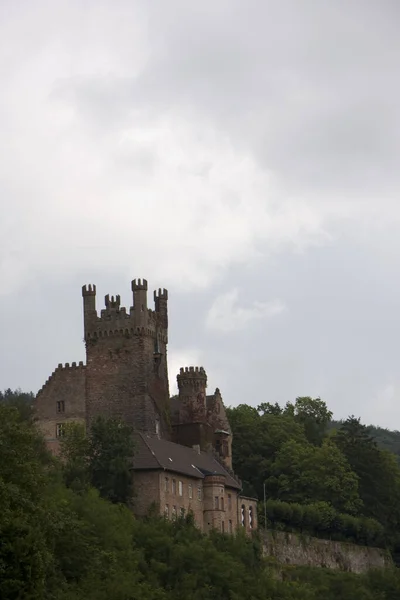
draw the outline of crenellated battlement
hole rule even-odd
[[[105,295],[105,303],[106,309],[114,309],[119,310],[120,308],[120,295],[117,295],[114,299],[114,296],[111,296],[111,300],[109,295]]]
[[[66,364],[59,363],[57,367],[47,379],[44,384],[39,390],[36,397],[38,397],[44,390],[60,372],[64,372],[69,371],[67,372],[82,370],[86,368],[86,364],[85,366],[82,360],[77,363],[76,362],[68,363],[64,363]]]
[[[148,283],[146,279],[133,279],[131,283],[131,287],[132,291],[137,291],[141,290],[146,291],[148,290]]]
[[[148,283],[146,279],[134,279],[131,283],[133,295],[133,304],[129,309],[122,307],[119,294],[115,296],[105,295],[105,308],[101,309],[99,316],[96,310],[96,286],[91,284],[82,287],[82,293],[84,300],[84,315],[85,339],[96,337],[104,337],[110,335],[149,335],[153,337],[160,335],[159,340],[167,341],[168,317],[167,303],[168,293],[164,288],[154,292],[155,305],[154,310],[147,308],[147,297]]]
[[[191,366],[186,368],[181,367],[178,375],[177,376],[178,389],[181,390],[185,387],[206,388],[207,384],[207,376],[205,371],[203,367],[197,367]]]
[[[86,285],[82,286],[82,295],[83,297],[88,296],[95,296],[96,294],[96,285],[90,284],[88,285]]]
[[[191,367],[182,367],[180,368],[180,372],[177,377],[184,378],[182,377],[189,378],[206,377],[206,373],[203,367],[193,366],[189,366]]]
[[[157,299],[161,299],[168,300],[168,290],[164,288],[163,289],[159,288],[159,289],[154,291],[154,300],[156,303]]]

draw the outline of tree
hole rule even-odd
[[[32,392],[28,393],[22,392],[20,388],[13,391],[9,388],[4,391],[5,392],[0,392],[0,404],[13,407],[17,409],[19,416],[22,420],[31,420],[33,417],[33,406],[34,396]]]
[[[261,416],[256,408],[245,405],[239,405],[238,407],[227,409],[228,416],[235,442],[233,446],[233,467],[243,482],[245,493],[262,498],[264,482],[270,475],[275,456],[285,442],[292,440],[302,443],[307,443],[303,426],[295,421],[293,417],[289,415],[266,411]]]
[[[122,422],[113,419],[107,420],[99,416],[92,425],[89,438],[89,467],[91,484],[98,489],[102,497],[116,503],[129,503],[132,496],[132,463],[134,452],[134,444],[132,428]]]
[[[326,502],[332,505],[337,511],[355,514],[359,511],[362,505],[358,491],[358,478],[351,468],[343,454],[331,440],[326,439],[320,447],[314,446],[309,443],[301,443],[290,440],[283,445],[277,454],[271,469],[271,475],[266,482],[269,497],[277,498],[286,502],[293,502],[307,504],[318,502]]]
[[[60,453],[62,460],[62,469],[64,480],[67,486],[75,491],[80,492],[86,491],[91,481],[89,460],[90,450],[90,439],[86,436],[84,424],[79,423],[68,423],[65,427],[63,436],[60,443]]]
[[[118,420],[99,417],[93,422],[89,435],[85,436],[84,427],[78,424],[71,424],[66,427],[65,434],[61,443],[61,454],[65,484],[77,491],[84,491],[89,484],[96,488],[102,497],[114,503],[129,503],[132,495],[132,463],[134,452],[133,432],[131,428]]]
[[[328,426],[332,418],[332,412],[328,410],[326,403],[319,398],[314,399],[310,397],[298,397],[294,404],[288,402],[285,407],[284,413],[288,415],[292,415],[297,422],[303,425],[306,436],[310,443],[317,445],[321,444],[327,431]]]
[[[400,525],[400,469],[395,456],[387,451],[379,449],[374,439],[370,434],[367,427],[361,424],[359,419],[351,416],[344,422],[342,426],[332,437],[333,441],[340,449],[346,457],[353,470],[359,478],[359,486],[360,496],[363,502],[363,514],[368,517],[374,518],[383,524],[390,539],[395,543],[395,538],[400,537],[396,533]]]
[[[5,600],[17,598],[27,598],[38,599],[43,598],[45,578],[52,562],[52,557],[47,548],[47,537],[49,529],[49,522],[45,504],[45,494],[50,482],[51,471],[53,463],[45,447],[44,441],[29,421],[22,419],[18,409],[7,404],[0,404],[0,597]]]

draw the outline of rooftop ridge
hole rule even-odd
[[[146,437],[142,432],[138,431],[137,430],[136,435],[140,436],[150,453],[153,455],[156,461],[162,470],[166,468],[161,464],[159,460],[152,450],[148,443],[146,439]]]

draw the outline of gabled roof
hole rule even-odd
[[[191,448],[141,433],[136,433],[135,438],[135,453],[133,461],[133,470],[155,470],[160,469],[183,474],[190,477],[199,478],[203,479],[207,475],[222,475],[226,477],[225,486],[241,490],[241,486],[239,482],[211,455],[204,452],[199,452]]]

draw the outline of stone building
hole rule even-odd
[[[84,339],[86,348],[86,363],[59,364],[38,393],[35,400],[37,422],[52,452],[57,454],[66,422],[83,422],[89,429],[92,420],[101,415],[123,420],[134,429],[136,444],[132,467],[136,493],[135,512],[139,515],[145,515],[151,506],[157,506],[161,514],[171,518],[192,511],[199,528],[205,531],[215,528],[230,533],[243,526],[248,532],[257,527],[256,499],[241,496],[241,483],[232,470],[232,435],[219,388],[211,395],[206,395],[207,377],[203,367],[182,367],[177,377],[179,394],[170,399],[167,362],[168,324],[168,292],[160,289],[154,293],[154,310],[147,307],[147,280],[134,280],[132,284],[133,304],[129,310],[120,306],[120,296],[105,296],[105,308],[98,314],[96,307],[96,285],[83,286]]]

